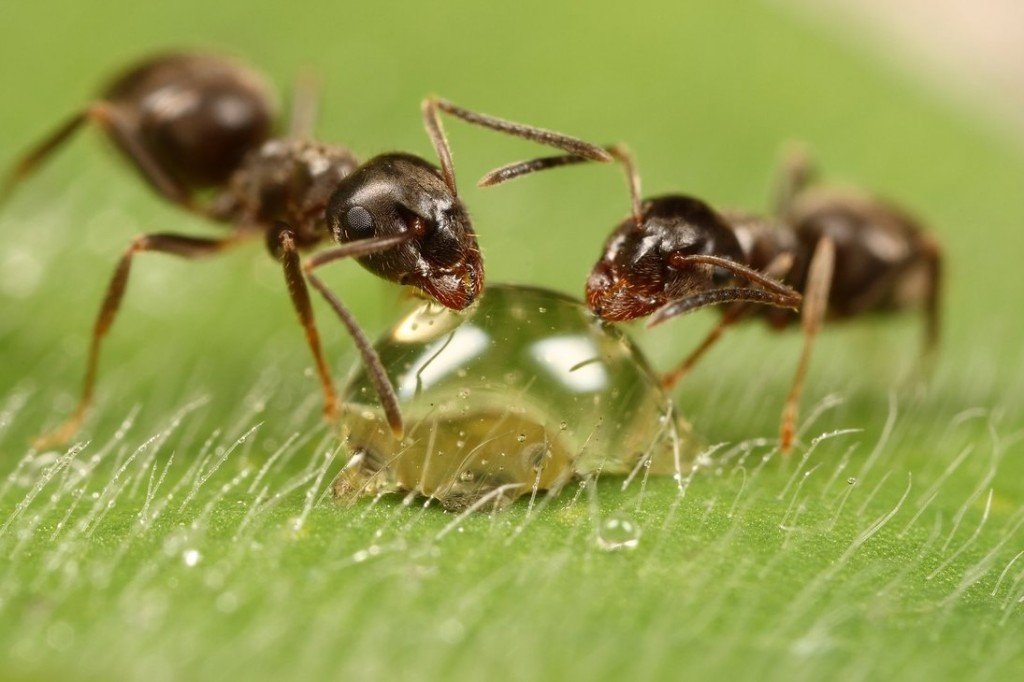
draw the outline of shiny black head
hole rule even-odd
[[[686,260],[688,256],[715,256],[739,263],[743,262],[743,253],[735,235],[720,215],[700,199],[679,195],[667,195],[643,201],[640,224],[631,216],[619,224],[605,244],[603,254],[593,269],[586,286],[586,298],[595,315],[610,321],[624,321],[647,316],[670,302],[730,285],[735,279],[734,273],[714,265]]]
[[[343,179],[331,197],[327,211],[327,220],[335,239],[341,244],[359,240],[407,235],[409,239],[389,249],[359,258],[361,265],[381,277],[397,283],[416,287],[450,309],[463,309],[473,303],[483,289],[484,276],[482,259],[469,216],[462,202],[448,188],[439,169],[419,157],[406,154],[392,153],[374,157]]]

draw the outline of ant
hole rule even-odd
[[[225,237],[208,238],[169,233],[144,234],[132,240],[115,268],[93,330],[82,392],[75,411],[62,425],[36,442],[39,446],[67,441],[78,430],[93,398],[102,341],[113,324],[126,289],[134,257],[142,252],[157,252],[193,260],[221,253],[251,238],[262,236],[271,255],[281,262],[289,293],[315,361],[325,401],[324,416],[333,421],[341,408],[321,346],[306,281],[320,293],[344,324],[369,372],[394,435],[401,438],[403,422],[394,391],[373,346],[343,303],[313,272],[329,262],[351,258],[378,277],[414,288],[448,308],[460,310],[472,305],[484,288],[483,261],[468,211],[458,195],[450,150],[440,119],[441,112],[476,125],[557,147],[575,156],[608,161],[605,150],[567,136],[470,111],[438,98],[427,98],[422,105],[423,122],[440,162],[440,168],[415,155],[397,152],[381,154],[361,164],[348,148],[309,140],[316,99],[309,92],[295,96],[290,133],[277,135],[276,102],[260,74],[228,58],[207,54],[171,53],[158,55],[133,66],[107,85],[100,96],[68,119],[18,159],[0,189],[0,201],[88,122],[98,125],[145,181],[163,198],[192,213],[233,228]],[[299,253],[312,249],[332,237],[336,246],[303,260]]]
[[[760,315],[776,331],[800,323],[804,334],[803,348],[780,421],[780,450],[788,453],[793,445],[799,403],[815,340],[825,319],[840,319],[919,306],[925,310],[925,354],[938,344],[942,257],[938,242],[901,208],[864,193],[817,184],[817,173],[803,153],[790,152],[782,164],[776,183],[774,219],[738,212],[720,213],[698,198],[676,194],[641,199],[639,175],[631,154],[621,145],[605,148],[625,168],[633,212],[613,230],[586,283],[586,299],[592,311],[605,321],[620,322],[649,316],[648,328],[707,305],[726,304],[721,319],[696,349],[661,379],[669,391],[722,336],[726,329],[742,320]],[[491,171],[478,183],[482,186],[494,185],[532,172],[589,161],[570,154],[519,162]]]

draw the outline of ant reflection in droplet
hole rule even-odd
[[[475,307],[462,313],[424,302],[400,319],[375,347],[393,383],[409,428],[401,442],[392,438],[383,414],[372,399],[373,391],[365,369],[352,378],[343,396],[347,409],[342,421],[351,458],[334,483],[335,494],[343,500],[405,490],[437,500],[447,509],[467,509],[487,497],[486,508],[504,506],[520,496],[558,490],[572,479],[598,474],[628,474],[645,465],[650,473],[674,473],[680,461],[691,460],[694,442],[687,424],[678,418],[649,365],[627,337],[596,319],[581,301],[542,289],[494,284]]]

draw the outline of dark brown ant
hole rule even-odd
[[[276,134],[276,105],[269,88],[258,74],[228,58],[210,55],[177,53],[160,55],[135,65],[108,85],[97,99],[75,114],[20,158],[0,189],[0,201],[88,121],[99,125],[133,166],[159,195],[191,212],[234,228],[221,238],[202,238],[169,233],[146,234],[133,239],[116,267],[94,327],[80,402],[64,424],[38,441],[39,445],[66,441],[77,431],[92,400],[102,339],[111,328],[122,300],[135,254],[149,251],[193,259],[218,254],[253,237],[263,236],[272,255],[281,261],[288,289],[313,354],[325,399],[325,415],[333,420],[340,406],[320,344],[306,281],[324,297],[346,327],[370,373],[392,430],[399,436],[404,428],[394,391],[371,344],[345,306],[314,273],[315,269],[338,259],[353,258],[380,278],[414,287],[450,309],[462,309],[474,303],[485,285],[482,258],[467,210],[458,195],[449,147],[439,118],[442,111],[470,123],[551,145],[577,156],[608,160],[603,150],[570,137],[465,110],[439,98],[428,98],[422,105],[423,121],[440,161],[440,168],[410,153],[385,153],[361,164],[347,148],[308,140],[314,106],[311,93],[296,98],[290,135]],[[317,246],[332,236],[337,246],[303,261],[298,253]]]
[[[815,175],[804,154],[793,154],[783,163],[776,189],[775,220],[742,213],[718,213],[701,200],[680,194],[640,199],[639,177],[630,154],[621,146],[606,148],[626,169],[633,211],[612,233],[586,283],[586,298],[594,314],[613,323],[649,316],[648,327],[708,305],[728,303],[721,320],[700,345],[674,369],[662,375],[665,388],[672,389],[731,324],[760,315],[776,330],[802,323],[804,347],[780,421],[780,448],[787,453],[792,447],[799,402],[813,346],[824,320],[923,306],[926,318],[925,349],[938,344],[941,255],[938,243],[913,219],[894,205],[868,195],[814,184]],[[492,171],[479,182],[484,187],[533,172],[587,161],[579,156],[562,155],[521,162]]]

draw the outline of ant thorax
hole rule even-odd
[[[366,372],[360,370],[343,392],[346,410],[343,420],[346,444],[353,457],[335,483],[335,494],[345,498],[403,491],[436,499],[446,508],[461,509],[479,504],[502,506],[520,496],[557,490],[573,479],[599,473],[644,477],[649,473],[671,474],[691,467],[697,444],[686,423],[679,419],[644,358],[624,334],[594,318],[580,301],[544,289],[492,284],[477,304],[465,312],[454,312],[432,303],[417,304],[375,346],[396,390],[407,425],[405,437],[397,442],[385,422]]]
[[[236,224],[269,227],[279,221],[291,227],[299,248],[314,246],[329,235],[325,219],[325,209],[332,194],[341,180],[352,173],[359,166],[356,157],[344,147],[303,140],[276,138],[268,141],[245,158],[240,168],[233,175],[224,196],[217,201],[214,210],[224,212],[227,218]]]
[[[792,231],[780,222],[760,215],[739,211],[726,211],[722,215],[735,236],[743,255],[742,261],[745,265],[763,272],[783,254],[792,254],[798,249],[798,243]],[[784,278],[784,272],[778,278]]]

